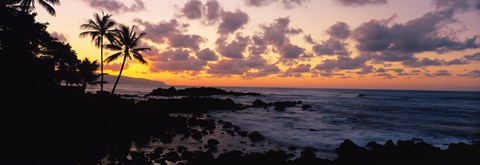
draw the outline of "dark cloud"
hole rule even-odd
[[[92,8],[104,10],[117,13],[126,12],[136,12],[140,11],[145,10],[145,6],[143,1],[141,0],[134,0],[134,3],[130,6],[128,6],[122,2],[118,0],[82,0],[85,2]]]
[[[168,50],[161,53],[160,54],[159,56],[152,58],[151,59],[151,60],[156,61],[161,61],[165,62],[170,61],[184,61],[189,60],[190,55],[190,51],[181,49],[177,49],[175,50]]]
[[[244,65],[243,60],[237,59],[230,59],[228,60],[222,60],[217,62],[217,63],[209,65],[209,69],[207,71],[208,74],[223,75],[242,75],[249,69]]]
[[[55,32],[53,32],[49,34],[52,36],[52,37],[57,39],[62,42],[67,42],[67,39],[64,34],[59,33]]]
[[[289,9],[290,9],[301,6],[305,3],[309,1],[310,0],[245,0],[245,4],[248,6],[252,6],[257,7],[267,6],[274,3],[280,3],[284,8]]]
[[[316,44],[316,42],[314,40],[311,35],[305,35],[304,38],[305,41],[310,44]]]
[[[189,48],[193,50],[197,50],[200,49],[200,44],[205,41],[204,40],[201,36],[197,35],[190,35],[180,34],[176,34],[168,37],[169,42],[169,46],[176,48]]]
[[[417,61],[417,59],[414,55],[413,53],[409,53],[397,51],[382,51],[378,52],[362,52],[361,56],[372,60],[372,62],[382,64],[380,63],[389,62],[399,62],[412,63]]]
[[[434,59],[424,58],[420,60],[407,61],[402,63],[403,65],[414,68],[418,68],[432,66],[442,66],[444,62],[445,61],[440,60],[436,58]]]
[[[448,10],[463,11],[467,11],[473,9],[480,9],[478,5],[480,5],[480,1],[478,0],[433,0],[433,3],[437,6],[437,10]]]
[[[170,47],[177,48],[189,48],[193,50],[196,50],[200,49],[200,44],[206,40],[204,38],[198,35],[194,35],[184,34],[184,33],[189,25],[190,24],[180,23],[177,20],[173,19],[168,22],[162,21],[157,24],[153,24],[149,22],[143,21],[137,18],[134,21],[144,27],[144,31],[149,35],[145,35],[145,39],[146,38],[158,44],[161,44],[167,42]]]
[[[343,6],[355,7],[369,5],[381,5],[386,4],[389,2],[386,0],[333,0],[337,3]]]
[[[333,25],[327,29],[327,34],[328,34],[332,37],[330,38],[341,39],[345,39],[349,37],[351,33],[351,31],[349,25],[344,22],[337,22],[337,23]]]
[[[223,13],[223,10],[217,0],[211,0],[207,1],[204,5],[201,1],[197,0],[190,0],[180,9],[180,13],[179,15],[180,17],[184,17],[188,19],[195,20],[195,19],[202,20],[202,23],[209,25],[214,23],[218,21]]]
[[[252,68],[257,69],[266,65],[267,65],[267,62],[263,57],[259,56],[250,56],[244,61],[242,61],[243,66],[247,67],[248,68]]]
[[[460,59],[444,60],[436,59],[438,58],[432,59],[426,58],[422,58],[421,60],[417,59],[410,61],[406,61],[402,63],[403,65],[414,68],[418,68],[432,66],[444,66],[459,65],[463,65],[468,64],[471,62],[464,58]]]
[[[256,35],[252,37],[253,44],[251,44],[250,48],[249,46],[249,50],[250,54],[256,56],[266,53],[268,48],[267,45],[267,44],[264,39]]]
[[[158,56],[159,56],[160,52],[160,50],[155,46],[150,45],[144,42],[140,41],[137,46],[143,48],[151,48],[149,49],[151,50],[142,52],[142,56],[143,56],[147,58],[154,58]]]
[[[223,13],[223,10],[217,0],[210,0],[205,4],[206,8],[206,17],[209,22],[214,22],[220,18],[222,13]]]
[[[457,76],[461,77],[476,78],[480,78],[480,70],[474,70],[467,73],[463,74],[457,74]]]
[[[230,43],[226,43],[221,39],[217,41],[217,46],[218,44],[217,50],[220,54],[221,55],[228,58],[242,58],[244,57],[244,53],[250,41],[250,38],[248,37],[243,37],[239,35],[237,35],[235,40],[234,40]]]
[[[189,24],[183,24],[178,22],[177,20],[173,19],[167,22],[166,21],[162,21],[157,24],[155,24],[136,18],[138,19],[134,19],[134,22],[138,23],[144,27],[144,32],[145,32],[149,35],[145,35],[145,38],[157,43],[161,43],[165,42],[165,40],[169,38],[169,36],[181,34],[185,31]]]
[[[369,66],[363,66],[359,72],[355,72],[358,74],[361,75],[370,74],[368,73],[373,73],[375,68],[373,66],[367,65]]]
[[[445,66],[456,65],[461,65],[470,64],[470,61],[463,59],[452,59],[454,60],[445,61],[444,64]]]
[[[203,11],[203,5],[201,1],[197,0],[191,0],[187,2],[181,10],[181,14],[188,19],[199,19],[202,17]]]
[[[439,70],[432,75],[434,76],[440,77],[443,76],[451,76],[452,74],[447,70]]]
[[[385,79],[392,79],[396,78],[396,77],[388,73],[378,73],[380,74],[376,74],[375,76],[382,77]]]
[[[211,74],[224,76],[235,75],[239,75],[244,76],[244,78],[260,77],[278,73],[281,71],[275,64],[267,64],[267,61],[263,57],[259,56],[251,56],[246,59],[225,59],[213,64],[210,64],[207,73]]]
[[[431,12],[426,14],[419,18],[407,22],[403,24],[394,24],[390,26],[392,20],[374,20],[364,23],[354,30],[353,37],[358,43],[357,48],[361,51],[387,51],[385,50],[415,53],[430,51],[436,51],[439,53],[443,53],[453,51],[464,50],[470,48],[477,48],[480,46],[475,43],[476,37],[471,38],[464,41],[457,41],[453,36],[444,34],[441,30],[443,27],[456,21],[453,17],[453,11],[442,11],[438,12]]]
[[[331,37],[331,39],[324,41],[321,44],[317,44],[312,47],[312,50],[318,55],[332,55],[349,56],[350,54],[350,53],[346,48],[347,43],[344,41],[336,39],[332,39]]]
[[[286,18],[279,18],[275,19],[274,23],[271,24],[267,26],[265,25],[260,26],[263,30],[263,38],[267,44],[271,44],[278,47],[282,46],[286,44],[291,43],[290,42],[287,36],[290,35],[294,35],[302,33],[304,31],[301,29],[289,28],[289,25],[290,21],[289,17],[284,17]]]
[[[234,12],[230,12],[228,11],[223,13],[221,17],[221,22],[218,27],[218,33],[224,35],[232,33],[238,30],[243,28],[249,21],[249,17],[247,13],[246,13],[242,11],[238,10]]]
[[[480,61],[480,52],[478,53],[477,53],[470,55],[465,55],[464,58],[468,60],[475,61]]]
[[[311,64],[300,64],[295,67],[290,68],[282,74],[284,75],[282,76],[289,77],[301,77],[302,75],[302,73],[306,73],[310,72],[312,67]]]
[[[323,63],[316,66],[315,69],[320,70],[330,71],[349,70],[359,69],[364,67],[367,60],[368,59],[366,59],[362,57],[349,58],[351,57],[338,56],[337,59],[328,59],[323,61]]]
[[[257,67],[258,71],[252,72],[247,72],[246,75],[248,78],[257,77],[264,77],[275,74],[280,73],[281,71],[277,65],[273,64],[269,65],[266,65],[258,68]]]
[[[209,49],[210,48],[205,48],[207,49],[204,49],[196,53],[197,58],[204,61],[217,61],[218,59],[218,57],[214,51]]]
[[[384,68],[380,68],[375,71],[377,73],[383,73],[387,72]]]
[[[199,71],[203,70],[208,63],[208,62],[200,60],[197,59],[191,56],[188,59],[180,61],[152,61],[150,67],[150,71],[155,72],[161,72],[165,71],[174,72],[195,71]]]
[[[245,0],[245,4],[248,6],[251,6],[260,7],[269,5],[276,1],[277,0]]]
[[[305,53],[305,49],[296,45],[288,44],[287,44],[280,47],[279,52],[282,58],[285,59],[296,59],[300,58],[301,55]]]

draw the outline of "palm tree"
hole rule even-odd
[[[60,1],[58,0],[21,0],[20,5],[21,11],[26,12],[24,13],[28,13],[32,10],[29,9],[34,9],[35,7],[35,2],[37,2],[44,8],[52,15],[55,16],[56,13],[54,8],[52,7],[55,5],[60,4]]]
[[[99,67],[99,65],[96,60],[92,62],[87,58],[86,58],[80,62],[77,67],[79,76],[81,79],[81,83],[84,88],[86,88],[87,84],[95,84],[97,79],[98,79],[99,75],[97,75],[94,73]]]
[[[104,37],[106,37],[110,40],[112,37],[113,30],[111,30],[116,24],[116,22],[110,18],[113,16],[109,14],[105,15],[102,11],[102,15],[100,18],[99,14],[95,13],[94,16],[94,20],[90,19],[89,18],[88,23],[84,24],[81,25],[81,28],[88,31],[81,32],[80,35],[82,37],[90,36],[92,38],[92,42],[95,41],[95,46],[100,47],[101,63],[100,68],[101,66],[101,80],[100,84],[102,93],[103,91],[104,76],[103,69],[103,53]]]
[[[120,29],[116,29],[114,33],[113,32],[113,37],[110,44],[106,45],[106,47],[112,50],[118,52],[111,55],[104,60],[108,63],[113,61],[123,55],[123,60],[120,71],[113,88],[111,94],[113,95],[122,73],[127,57],[130,59],[134,59],[138,61],[143,64],[149,64],[141,55],[141,51],[150,50],[150,48],[137,48],[139,40],[147,33],[140,33],[138,36],[135,30],[135,25],[131,28],[124,25],[120,25]]]

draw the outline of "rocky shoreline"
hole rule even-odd
[[[131,99],[124,99],[119,96],[89,94],[75,94],[57,93],[40,97],[35,95],[25,96],[24,101],[37,106],[36,113],[40,114],[31,120],[48,119],[47,126],[39,126],[38,134],[32,137],[35,141],[30,142],[41,146],[32,148],[36,154],[28,156],[19,156],[24,158],[12,164],[19,164],[28,159],[38,164],[171,164],[331,164],[438,164],[447,162],[453,164],[467,164],[471,162],[479,162],[479,157],[474,153],[480,153],[480,144],[451,144],[447,150],[442,150],[419,140],[398,141],[395,145],[391,140],[384,144],[370,143],[365,147],[359,147],[349,140],[345,140],[335,151],[338,155],[337,159],[321,159],[322,155],[316,155],[316,149],[308,146],[277,146],[259,132],[254,131],[248,132],[229,122],[210,118],[205,112],[223,110],[240,110],[250,107],[273,107],[280,112],[284,107],[294,106],[309,107],[297,101],[266,103],[260,100],[256,100],[250,105],[239,104],[230,99],[221,99],[205,97],[190,97],[166,99],[152,99],[137,102]],[[24,112],[34,112],[30,108]]]

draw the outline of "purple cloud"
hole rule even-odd
[[[52,37],[57,39],[62,42],[67,42],[67,39],[64,34],[59,33],[55,32],[53,32],[49,34],[52,36]]]
[[[203,70],[208,63],[205,61],[199,60],[195,58],[190,56],[188,59],[181,61],[155,61],[151,62],[150,69],[150,71],[155,72],[160,72],[167,71],[174,72],[195,71],[199,71]]]
[[[300,64],[295,67],[290,68],[282,74],[284,75],[282,76],[289,77],[301,77],[302,75],[302,73],[307,73],[311,71],[311,64]]]
[[[243,28],[249,21],[249,17],[247,13],[246,13],[242,11],[238,10],[234,12],[224,12],[222,15],[221,19],[221,23],[219,24],[217,33],[224,35],[226,35],[234,32],[238,30]]]
[[[310,0],[245,0],[245,4],[248,6],[259,7],[267,6],[274,3],[278,3],[282,5],[285,9],[290,9],[301,6]]]
[[[223,56],[229,58],[242,58],[244,57],[244,53],[250,41],[250,38],[248,37],[243,37],[239,35],[237,35],[235,40],[234,40],[230,43],[225,43],[225,41],[221,40],[221,39],[217,41],[217,46],[218,44],[217,51]]]
[[[337,3],[343,6],[354,7],[356,7],[368,5],[381,5],[386,4],[389,2],[386,0],[333,0]]]
[[[399,51],[404,52],[419,53],[427,51],[435,51],[439,53],[443,53],[451,51],[456,51],[479,47],[479,45],[475,43],[476,37],[471,38],[464,41],[457,41],[454,37],[444,34],[440,29],[448,24],[455,22],[452,11],[442,11],[438,12],[431,12],[426,14],[419,18],[407,22],[403,24],[394,24],[390,26],[393,20],[373,20],[363,24],[354,30],[353,37],[358,43],[357,48],[361,51]]]
[[[217,62],[217,63],[209,65],[209,68],[211,69],[207,70],[208,75],[209,74],[222,75],[242,75],[246,72],[248,68],[244,66],[244,65],[241,59],[230,59],[228,60],[222,60]]]
[[[218,57],[215,52],[209,49],[210,48],[205,48],[207,49],[204,49],[196,53],[197,58],[204,61],[217,61],[218,59]]]
[[[197,0],[191,0],[187,2],[181,10],[182,16],[183,16],[189,19],[201,19],[204,8],[203,10],[203,5],[201,1]]]
[[[346,48],[347,43],[343,41],[335,39],[330,39],[326,41],[324,41],[320,44],[317,44],[312,47],[313,51],[318,55],[332,55],[349,56],[350,54],[350,53]]]
[[[457,76],[461,77],[476,78],[480,78],[480,70],[474,70],[467,73],[463,74],[457,74]]]
[[[327,29],[327,34],[329,34],[331,38],[340,39],[346,39],[350,36],[351,32],[349,25],[344,22],[337,22],[337,23],[331,26]]]
[[[145,6],[143,1],[141,0],[134,0],[134,4],[133,4],[130,6],[128,6],[122,2],[121,2],[118,0],[82,0],[85,2],[92,8],[104,10],[117,13],[126,12],[136,12],[140,11],[145,10]]]
[[[301,57],[299,56],[305,53],[305,49],[296,45],[288,44],[286,44],[279,48],[279,53],[281,54],[282,58],[287,59],[297,59]]]
[[[171,48],[189,48],[193,50],[200,50],[200,44],[206,40],[204,38],[198,35],[194,35],[184,34],[189,24],[183,24],[178,22],[177,20],[173,19],[168,22],[164,21],[160,22],[157,24],[153,24],[149,22],[143,21],[137,18],[134,21],[144,27],[144,31],[148,34],[144,37],[156,43],[161,44],[167,42]]]
[[[263,39],[267,42],[265,43],[271,44],[278,47],[286,44],[290,42],[287,36],[288,35],[294,35],[302,33],[304,31],[301,29],[289,28],[290,21],[289,17],[284,17],[286,18],[279,18],[275,19],[274,23],[271,24],[267,26],[263,25],[261,27],[263,30]]]
[[[315,69],[320,70],[328,71],[341,70],[351,70],[363,68],[367,59],[366,59],[362,57],[349,58],[351,57],[338,56],[337,59],[331,60],[333,59],[328,59],[323,61],[323,63],[316,66]]]
[[[189,48],[193,50],[199,50],[200,48],[200,44],[205,41],[201,36],[197,35],[190,35],[180,34],[176,34],[168,37],[169,42],[169,46],[176,48]]]
[[[468,59],[466,60],[476,61],[480,61],[480,52],[478,53],[477,53],[470,55],[465,55],[464,58]]]

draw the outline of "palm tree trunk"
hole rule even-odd
[[[126,62],[126,58],[128,55],[129,54],[124,54],[124,57],[122,65],[118,76],[115,83],[111,93],[111,95],[114,95],[114,92],[121,76],[124,66],[125,62]]]
[[[101,88],[101,92],[103,92],[103,88],[104,78],[103,73],[104,75],[103,70],[103,36],[101,36],[101,82],[100,84]]]

